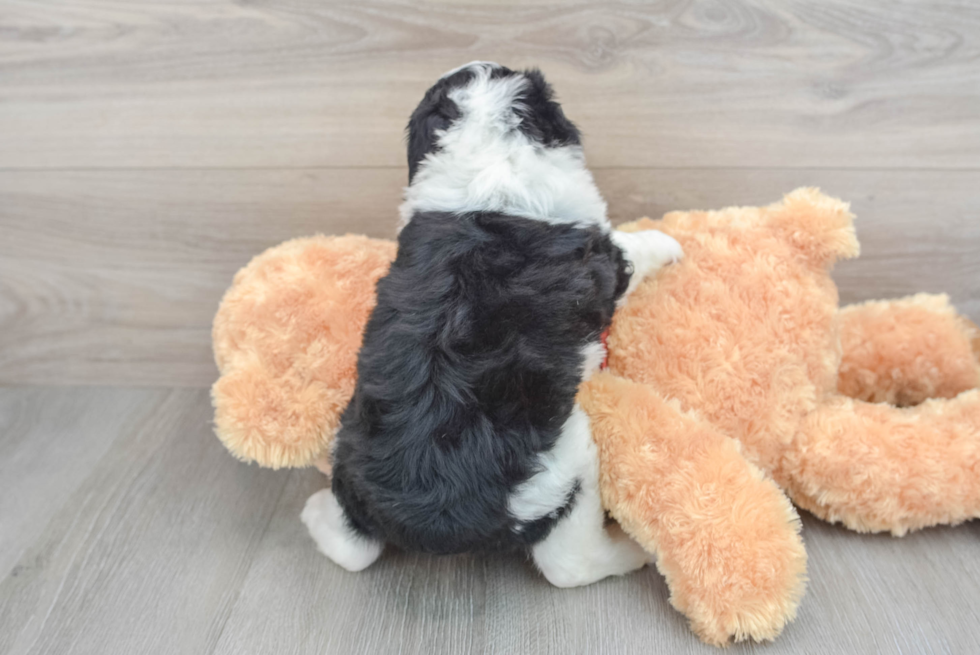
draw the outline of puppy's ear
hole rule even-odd
[[[560,104],[554,99],[554,91],[539,69],[529,69],[523,73],[528,83],[518,99],[516,111],[521,120],[519,129],[531,139],[548,147],[555,147],[567,145],[581,145],[579,129],[565,116]]]
[[[473,73],[466,68],[441,79],[427,91],[423,99],[415,109],[407,125],[409,180],[410,184],[416,173],[419,165],[428,153],[435,151],[438,147],[438,132],[445,130],[461,115],[460,109],[448,94],[455,88],[463,86],[472,79]]]

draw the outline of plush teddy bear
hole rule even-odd
[[[686,259],[641,284],[615,317],[608,340],[608,367],[583,385],[578,399],[589,415],[599,450],[603,504],[628,533],[653,554],[669,586],[672,604],[689,618],[693,630],[707,642],[723,646],[732,638],[773,639],[793,616],[804,590],[806,559],[793,502],[821,517],[861,531],[905,531],[980,517],[980,332],[951,308],[946,297],[921,295],[899,301],[870,303],[837,310],[837,292],[827,270],[839,258],[857,256],[858,245],[847,206],[812,189],[800,189],[770,207],[667,214],[661,221],[640,220],[619,229],[660,229],[682,242]],[[216,433],[236,457],[272,467],[317,465],[328,473],[330,445],[342,411],[353,391],[360,334],[374,304],[374,286],[395,256],[395,243],[355,236],[319,237],[289,241],[260,255],[237,274],[214,320],[215,358],[222,375],[212,389]]]

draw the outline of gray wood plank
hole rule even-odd
[[[148,411],[136,421],[120,421],[119,414],[131,413],[132,392],[104,388],[95,395],[66,387],[59,403],[50,403],[51,392],[34,394],[29,401],[55,409],[82,393],[107,416],[105,437],[111,446],[76,489],[70,491],[7,576],[0,580],[0,654],[134,653],[207,653],[215,645],[288,475],[245,466],[233,461],[210,432],[210,403],[205,390],[173,390],[147,397]],[[70,464],[71,448],[45,450],[53,461],[46,465],[36,456],[37,473],[47,475]],[[49,429],[42,420],[33,423],[39,449],[52,439],[40,433]],[[0,496],[11,492],[16,478],[0,479]],[[71,432],[61,431],[58,440],[71,439]]]
[[[217,375],[210,353],[210,324],[218,302],[236,270],[261,250],[288,238],[315,233],[357,232],[391,238],[404,172],[396,169],[311,169],[288,171],[209,170],[30,172],[0,172],[0,383],[209,385]],[[858,260],[842,263],[835,272],[843,302],[899,296],[921,291],[948,292],[961,311],[980,321],[980,201],[980,171],[886,171],[799,169],[606,169],[597,171],[598,182],[609,201],[611,216],[616,222],[675,209],[770,203],[798,185],[815,185],[852,202],[864,253]]]
[[[0,575],[6,575],[65,503],[70,502],[77,490],[116,443],[118,434],[132,432],[167,398],[168,391],[156,389],[120,389],[109,393],[99,388],[82,388],[70,391],[35,387],[31,388],[0,388],[0,515]]]
[[[295,474],[283,494],[216,649],[215,654],[336,652],[348,654],[535,653],[712,653],[718,651],[696,640],[683,618],[669,606],[667,587],[653,569],[578,589],[553,589],[522,558],[462,556],[443,558],[409,555],[389,549],[375,565],[358,575],[343,571],[318,554],[297,517],[307,497],[327,482],[318,472],[306,471]],[[811,582],[796,621],[772,644],[739,643],[732,652],[774,653],[968,653],[980,649],[980,635],[973,612],[980,595],[980,523],[924,531],[902,538],[860,535],[821,522],[805,514],[804,533],[809,554]]]
[[[669,607],[664,580],[653,569],[579,589],[561,590],[550,587],[521,556],[464,556],[440,558],[387,551],[375,566],[357,575],[340,570],[318,553],[297,517],[307,497],[327,482],[316,471],[269,472],[235,462],[210,434],[208,398],[205,390],[0,389],[0,427],[18,436],[2,443],[22,452],[34,444],[39,452],[17,458],[24,471],[0,477],[0,499],[34,476],[39,482],[38,523],[16,565],[0,579],[0,654],[31,653],[235,653],[437,654],[442,653],[712,653],[690,633],[682,616]],[[798,653],[967,653],[980,651],[974,608],[980,600],[980,522],[923,531],[900,539],[856,534],[803,515],[811,581],[797,620],[771,645],[739,644],[733,652]],[[50,480],[69,471],[83,447],[66,443],[92,429],[102,417],[109,448],[80,460],[84,479],[76,485]],[[0,546],[5,547],[12,533],[0,532]],[[37,418],[47,410],[62,418]]]
[[[781,652],[902,653],[980,653],[980,632],[976,620],[976,595],[980,594],[980,522],[974,521],[955,527],[934,528],[897,538],[886,535],[859,535],[838,526],[828,525],[804,513],[804,536],[809,557],[809,587],[797,620],[777,643]]]
[[[652,3],[586,2],[418,3],[403,1],[276,0],[259,2],[135,3],[125,1],[56,3],[4,0],[0,11],[0,134],[0,168],[402,166],[402,132],[408,115],[426,87],[441,73],[472,59],[494,59],[513,66],[539,65],[549,73],[572,116],[586,132],[588,153],[594,166],[714,166],[980,168],[980,8],[971,0],[897,4],[883,0],[689,2],[674,0]]]
[[[325,478],[313,470],[295,471],[280,500],[215,653],[379,653],[426,653],[435,652],[478,653],[493,636],[486,634],[483,623],[489,575],[500,575],[499,566],[468,556],[437,558],[388,552],[381,564],[358,576],[339,569],[317,552],[298,516],[307,497],[325,484]]]

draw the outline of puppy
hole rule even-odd
[[[682,256],[678,242],[656,231],[628,234],[611,231],[605,204],[585,164],[577,128],[566,118],[539,70],[517,72],[493,63],[475,62],[446,73],[425,95],[408,125],[409,184],[402,207],[397,259],[377,286],[377,304],[366,327],[358,361],[356,389],[336,434],[331,488],[311,496],[301,516],[323,554],[353,572],[373,564],[387,542],[406,550],[442,554],[491,550],[529,551],[547,580],[560,587],[582,585],[642,567],[650,557],[626,536],[607,533],[599,493],[597,449],[591,438],[589,419],[575,401],[577,389],[605,360],[602,333],[609,327],[615,308],[643,276]]]

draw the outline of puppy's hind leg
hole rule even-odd
[[[559,521],[545,539],[532,547],[532,555],[537,566],[552,584],[559,587],[571,587],[589,584],[613,575],[621,575],[640,568],[653,558],[635,542],[619,530],[615,536],[604,528],[605,517],[599,492],[599,469],[597,448],[592,440],[588,417],[577,404],[563,431],[563,439],[568,438],[570,429],[578,436],[576,445],[589,451],[579,472],[580,489],[568,514]]]
[[[331,489],[327,488],[312,495],[307,501],[301,514],[301,518],[321,552],[341,567],[353,572],[361,571],[371,565],[380,555],[384,548],[384,544],[356,533],[350,526],[342,508]]]
[[[620,300],[621,304],[626,298],[646,276],[654,273],[665,265],[679,261],[683,256],[683,249],[675,239],[657,230],[648,230],[636,232],[622,232],[614,229],[610,235],[613,243],[621,249],[626,260],[632,264],[633,272],[628,288]]]

